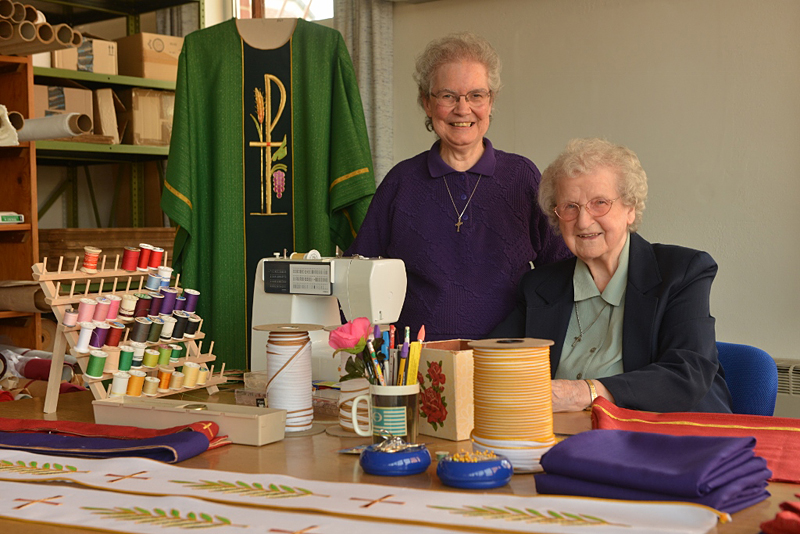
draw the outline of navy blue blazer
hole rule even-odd
[[[664,412],[692,411],[730,413],[731,399],[718,358],[715,337],[715,320],[710,314],[709,298],[712,283],[717,271],[717,265],[708,253],[672,245],[652,244],[633,232],[630,243],[628,277],[625,299],[622,354],[624,374],[599,379],[613,395],[618,406],[645,411]],[[554,340],[550,356],[552,377],[558,366],[574,303],[573,276],[576,261],[575,257],[536,268],[522,277],[517,305],[510,315],[491,332],[490,337],[530,337]]]

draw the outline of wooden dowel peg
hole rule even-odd
[[[64,257],[62,256],[59,257],[58,267],[58,271],[56,271],[60,274],[61,273],[63,261]],[[45,264],[46,262],[46,257],[45,259]]]
[[[214,341],[211,341],[211,343],[209,349],[209,356],[213,356]]]
[[[78,272],[77,271],[77,269],[79,260],[79,256],[77,256],[76,255],[72,273]]]
[[[60,287],[61,283],[59,280],[56,284],[55,294],[55,298],[59,298],[58,297],[60,293]]]
[[[103,257],[101,265],[101,271],[105,270],[106,255],[103,255]]]
[[[76,282],[74,279],[71,283],[70,291],[69,295],[71,299],[72,298],[74,297],[74,293]]]
[[[223,362],[220,372],[219,377],[222,378],[223,378],[225,369],[225,362]]]
[[[125,293],[128,293],[131,289],[131,278],[129,275],[128,279],[128,283],[125,286]]]
[[[180,274],[179,272],[176,276],[175,285],[175,289],[177,289],[179,288],[179,284]]]
[[[118,270],[119,260],[119,254],[117,254],[115,260],[114,267],[114,271]]]
[[[116,277],[115,276],[112,288],[112,293],[116,293],[117,289],[118,278]]]
[[[98,295],[102,294],[104,285],[104,277],[100,282],[100,286],[99,288]]]
[[[42,267],[42,274],[46,273],[47,271],[47,257],[45,257],[43,258]]]

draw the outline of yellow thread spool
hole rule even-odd
[[[136,370],[132,370],[129,372],[130,376],[126,392],[128,396],[133,396],[137,397],[141,396],[142,391],[146,374],[145,372]]]

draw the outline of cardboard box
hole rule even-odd
[[[81,113],[93,118],[93,98],[91,90],[71,87],[54,86],[34,85],[34,118],[41,118],[50,115],[68,113]]]
[[[169,146],[172,128],[175,93],[171,91],[163,91],[140,88],[133,88],[121,92],[119,96],[125,109],[123,122],[127,121],[128,125],[124,126],[123,143],[136,145]]]
[[[422,347],[418,373],[423,377],[420,381],[420,410],[419,433],[453,441],[469,440],[474,423],[473,384],[473,353],[468,344],[470,340],[454,340],[427,342]]]
[[[79,47],[69,48],[52,52],[51,61],[52,67],[73,70],[115,75],[118,74],[117,55],[117,42],[107,41],[94,38],[85,38]]]
[[[182,48],[183,38],[149,33],[139,33],[118,40],[119,73],[123,75],[170,81],[176,81],[179,56]]]
[[[119,98],[111,88],[102,88],[94,90],[94,133],[97,135],[108,136],[112,138],[112,144],[116,144],[120,143],[120,132],[118,128],[117,114],[124,114],[125,109]]]

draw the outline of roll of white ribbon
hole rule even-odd
[[[283,409],[287,411],[285,432],[296,432],[310,429],[313,422],[312,387],[311,382],[311,345],[308,332],[302,331],[282,332],[270,331],[267,347],[267,372],[268,376],[267,391],[269,408]]]

